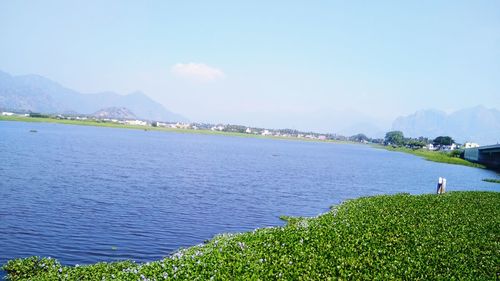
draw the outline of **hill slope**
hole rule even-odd
[[[137,118],[133,112],[132,112],[128,109],[124,107],[108,107],[110,108],[105,108],[98,111],[91,115],[100,118],[106,118],[125,119],[135,119]]]
[[[473,141],[482,145],[495,144],[500,141],[500,111],[495,109],[489,109],[482,106],[477,106],[470,108],[462,109],[449,114],[436,110],[422,110],[410,115],[398,118],[393,122],[392,129],[401,131],[407,136],[416,137],[423,136],[433,138],[442,135],[449,135],[459,142]]]
[[[126,95],[121,95],[111,92],[106,92],[90,94],[84,94],[65,87],[51,80],[41,76],[33,75],[12,76],[4,72],[0,72],[0,108],[16,110],[21,110],[45,113],[58,113],[75,112],[83,114],[91,114],[103,108],[118,107],[125,107],[132,111],[137,117],[145,119],[167,121],[186,121],[186,118],[171,112],[141,92],[136,92]]]

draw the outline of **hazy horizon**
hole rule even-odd
[[[383,130],[389,128],[396,117],[424,109],[438,109],[448,112],[481,104],[491,108],[500,108],[498,94],[500,87],[500,20],[496,11],[500,10],[500,3],[484,1],[473,2],[457,1],[407,3],[391,2],[364,3],[326,2],[310,3],[288,2],[267,2],[235,3],[228,1],[185,3],[167,3],[159,1],[145,3],[91,1],[72,3],[60,1],[41,2],[0,2],[0,69],[13,75],[36,74],[46,77],[74,90],[88,93],[110,91],[125,94],[139,90],[172,111],[181,114],[194,121],[240,124],[259,127],[286,128],[324,132],[340,132],[359,123],[368,123]]]

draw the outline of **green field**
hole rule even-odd
[[[10,280],[158,280],[171,279],[194,280],[373,280],[498,280],[496,275],[500,270],[500,192],[452,192],[442,195],[427,194],[415,196],[404,194],[358,198],[334,207],[329,212],[314,218],[286,218],[287,226],[259,229],[247,233],[218,235],[205,244],[181,250],[163,260],[142,264],[130,262],[104,263],[74,267],[61,266],[56,260],[36,257],[9,261],[4,267]]]
[[[384,146],[380,145],[375,145],[374,148],[380,148],[392,151],[402,152],[412,154],[423,158],[429,161],[466,166],[480,168],[485,168],[485,166],[480,164],[473,163],[463,159],[451,155],[450,153],[437,151],[431,151],[424,149],[413,149],[401,147]]]

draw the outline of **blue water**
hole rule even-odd
[[[218,233],[248,231],[259,227],[283,225],[278,216],[314,216],[328,210],[330,206],[347,199],[361,196],[407,192],[414,194],[434,192],[437,179],[441,175],[448,179],[448,190],[499,190],[500,185],[481,181],[481,179],[498,177],[493,171],[429,162],[411,155],[370,148],[366,146],[174,133],[37,123],[0,122],[0,265],[11,259],[35,255],[56,257],[64,264],[80,264],[127,259],[144,262],[159,259],[179,248],[200,243]]]

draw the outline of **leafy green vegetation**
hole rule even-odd
[[[382,146],[373,146],[375,147],[382,148],[390,151],[394,151],[407,153],[415,155],[423,158],[429,161],[467,166],[471,167],[482,168],[486,167],[483,165],[471,162],[458,157],[457,152],[452,151],[448,152],[435,151],[431,151],[424,149],[414,149],[402,147]]]
[[[451,145],[456,142],[450,137],[448,136],[438,136],[433,140],[433,144],[436,145]]]
[[[500,183],[500,179],[493,179],[485,178],[487,179],[483,179],[483,181],[487,182],[496,183]]]
[[[405,144],[405,138],[403,134],[403,132],[399,131],[389,131],[391,132],[387,132],[385,138],[385,143],[393,145],[400,146]]]
[[[127,261],[114,263],[99,263],[91,265],[70,267],[61,265],[52,259],[34,257],[9,261],[4,267],[10,280],[158,280],[171,279],[194,280],[258,280],[280,279],[287,280],[309,279],[316,280],[342,279],[357,280],[495,280],[500,267],[500,192],[452,192],[442,195],[413,195],[403,194],[368,197],[351,200],[333,208],[327,213],[314,218],[284,218],[288,225],[281,227],[265,228],[242,234],[223,234],[215,237],[208,243],[181,250],[163,260],[142,264]]]
[[[399,131],[391,131],[386,133],[384,140],[374,141],[374,143],[381,143],[392,146],[397,147],[406,147],[415,149],[424,147],[429,144],[433,144],[433,145],[438,147],[447,146],[451,146],[456,142],[449,136],[439,136],[432,140],[430,140],[426,137],[422,137],[414,138],[404,136],[403,132]]]

